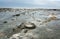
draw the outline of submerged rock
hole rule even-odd
[[[2,22],[5,23],[7,23],[7,21]]]
[[[13,17],[18,16],[20,16],[20,14],[15,14],[17,15],[13,15]]]

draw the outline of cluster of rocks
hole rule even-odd
[[[25,33],[26,33],[30,30],[32,30],[36,28],[36,25],[34,23],[28,22],[24,22],[26,23],[22,23],[18,26],[12,29],[12,33],[10,30],[11,33],[8,34],[7,37],[13,39],[14,38],[13,35],[18,33],[22,33],[20,32]]]

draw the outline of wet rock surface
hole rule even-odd
[[[28,10],[24,10],[26,9],[17,11],[7,12],[0,12],[0,39],[60,39],[60,11],[55,11],[49,10],[51,11],[47,10],[37,10],[39,9],[35,10],[37,9],[32,10],[34,9]]]
[[[28,23],[30,22],[27,23],[23,23],[19,26],[24,26],[25,29],[35,29],[36,27],[37,26],[33,23]]]

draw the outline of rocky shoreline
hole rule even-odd
[[[0,14],[0,39],[60,39],[60,11],[53,10],[47,9],[14,9],[14,11],[12,7],[12,10],[10,9],[2,9],[3,10],[8,10],[8,11],[1,11]],[[11,10],[10,12],[9,10],[10,10]],[[15,12],[15,10],[16,10],[16,11]],[[1,10],[1,9],[0,9],[0,10]]]

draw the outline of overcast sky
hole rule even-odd
[[[0,7],[39,7],[42,8],[40,7],[45,8],[60,8],[60,0],[0,0]]]

